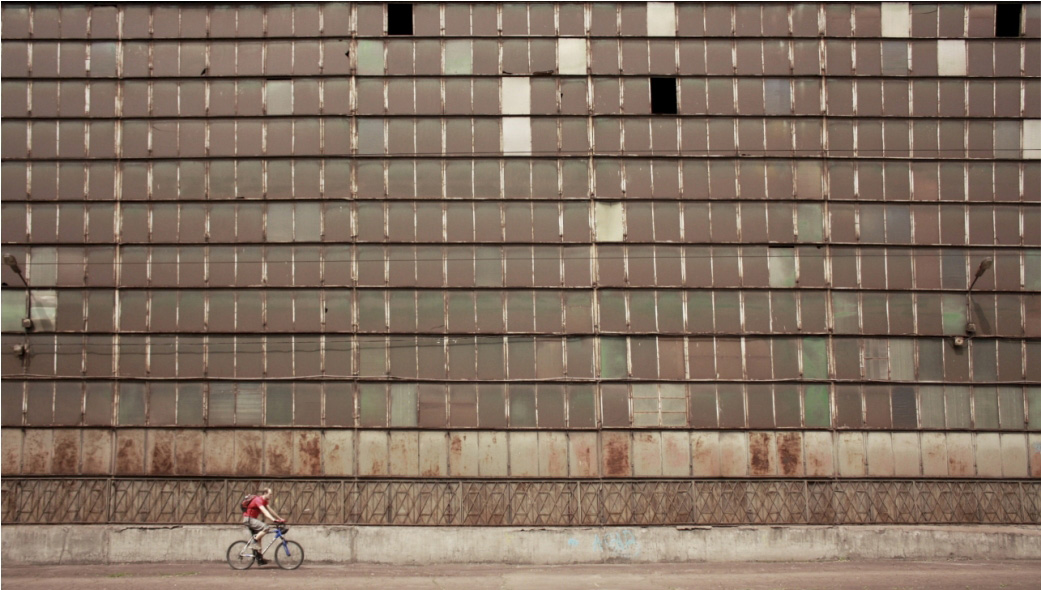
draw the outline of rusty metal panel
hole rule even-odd
[[[895,470],[893,445],[891,434],[887,432],[869,432],[867,435],[867,461],[868,475],[878,477],[893,476]]]
[[[84,429],[83,434],[81,472],[85,475],[104,475],[112,473],[112,448],[114,436],[114,432],[105,430]]]
[[[838,472],[840,477],[863,477],[866,471],[865,436],[863,432],[840,432],[838,436],[836,452]]]
[[[835,473],[835,449],[833,439],[834,435],[830,432],[806,432],[804,436],[805,440],[806,468],[806,475],[818,477],[832,477]]]
[[[30,429],[25,431],[25,437],[23,443],[22,474],[50,474],[53,454],[53,438],[51,430],[36,430]]]
[[[921,434],[922,464],[922,474],[927,477],[944,477],[948,475],[948,471],[947,438],[945,433],[931,432],[926,432]]]
[[[146,431],[142,429],[127,429],[116,431],[115,449],[116,457],[115,473],[121,475],[137,475],[145,472],[145,443]]]
[[[776,435],[776,442],[778,461],[779,474],[783,476],[794,477],[803,475],[805,469],[803,459],[803,440],[802,433],[796,432],[778,432]]]
[[[419,432],[419,474],[423,477],[444,477],[448,475],[447,433],[439,432]]]
[[[175,455],[175,461],[174,472],[178,475],[203,475],[204,444],[205,440],[203,430],[177,430],[174,435]],[[86,435],[83,447],[86,449]]]
[[[19,429],[9,428],[5,428],[0,431],[0,467],[4,476],[17,475],[22,474],[21,458],[22,460],[22,448],[25,431]]]
[[[372,476],[385,475],[389,473],[388,440],[388,433],[384,431],[361,431],[358,435],[358,476]]]
[[[509,444],[509,455],[510,475],[516,477],[533,477],[538,476],[538,432],[512,432],[508,434]]]
[[[972,477],[975,472],[975,460],[971,433],[946,433],[946,443],[948,467],[948,475],[952,477]]]
[[[298,476],[318,476],[323,474],[322,463],[322,447],[321,432],[313,430],[299,430],[294,432],[293,443],[293,459],[292,474]]]
[[[568,445],[567,434],[563,432],[538,432],[538,476],[545,478],[553,478],[568,477]]]
[[[777,474],[776,443],[774,432],[749,432],[748,436],[749,446],[749,475],[758,476],[771,476]]]
[[[1023,478],[1028,477],[1027,440],[1021,434],[1001,434],[1002,476],[1008,478]]]
[[[352,475],[354,471],[354,432],[345,430],[326,430],[322,436],[324,472],[326,476],[335,476]]]
[[[748,435],[744,432],[720,432],[719,437],[719,447],[720,475],[727,477],[745,477],[748,473]]]
[[[922,474],[921,456],[922,444],[918,433],[899,432],[892,434],[894,475],[898,477],[916,477]]]
[[[719,432],[699,432],[695,431],[690,434],[692,476],[697,477],[716,477],[720,475]]]
[[[639,477],[662,477],[662,449],[661,432],[635,432],[633,436],[632,452],[633,460],[633,475]]]
[[[601,433],[600,445],[601,449],[600,456],[603,463],[601,472],[604,477],[628,477],[632,476],[631,441],[631,435],[627,432],[605,432]]]
[[[149,475],[167,476],[175,473],[175,439],[173,431],[167,430],[154,429],[148,431],[145,453],[145,472]]]
[[[1030,473],[1030,477],[1041,478],[1041,434],[1030,434],[1028,440],[1029,465]]]
[[[662,432],[662,475],[668,477],[690,477],[690,435],[685,432],[667,432]]]
[[[418,432],[398,431],[391,431],[389,439],[389,474],[396,476],[417,476],[419,471],[419,441]]]
[[[450,433],[449,454],[449,475],[459,477],[475,477],[479,475],[478,442],[478,433],[460,431]]]
[[[976,433],[974,442],[975,446],[975,458],[976,470],[969,476],[988,477],[1000,478],[1002,473],[1002,450],[1000,437],[999,433]]]
[[[75,474],[79,472],[81,448],[81,439],[79,430],[55,430],[53,435],[54,455],[52,463],[52,472],[57,475]]]
[[[569,432],[568,437],[568,456],[569,472],[572,477],[596,477],[600,474],[599,467],[599,457],[596,433],[588,432]]]
[[[507,433],[499,431],[480,431],[477,436],[478,444],[478,464],[479,472],[482,477],[504,477],[508,475],[508,448]]]
[[[204,463],[205,473],[210,476],[235,474],[235,432],[227,430],[209,430],[205,432]]]
[[[289,473],[289,459],[291,455],[291,439],[287,431],[235,430],[233,435],[234,473],[240,476],[247,476],[264,474],[270,475],[275,472],[285,475]],[[265,449],[265,442],[270,442],[269,448]]]

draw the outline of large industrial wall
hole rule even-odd
[[[127,5],[3,4],[2,240],[31,289],[9,264],[3,267],[2,434],[3,522],[232,522],[243,490],[271,482],[290,519],[311,523],[540,524],[771,522],[1041,522],[1041,6],[997,10],[993,4],[661,3],[415,4],[411,13],[385,4]]]

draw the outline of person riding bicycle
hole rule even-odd
[[[268,563],[261,555],[261,540],[271,527],[258,518],[263,514],[267,519],[276,523],[282,523],[286,522],[268,505],[273,495],[271,488],[265,488],[252,499],[243,515],[243,523],[253,534],[252,539],[256,544],[253,549],[254,556],[259,566]]]

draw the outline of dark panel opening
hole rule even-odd
[[[1021,29],[1022,4],[1016,3],[1000,3],[996,5],[995,32],[995,37],[1019,37]]]
[[[651,78],[650,82],[651,96],[651,109],[653,114],[677,114],[677,90],[675,78]]]
[[[398,3],[387,5],[387,35],[413,35],[413,8],[412,4]]]

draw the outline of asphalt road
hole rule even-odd
[[[873,590],[950,589],[1041,589],[1041,561],[842,561],[838,562],[750,563],[622,564],[565,566],[445,565],[417,566],[305,564],[297,571],[283,571],[272,565],[234,572],[226,564],[204,563],[111,565],[101,566],[4,566],[0,571],[4,585],[22,590],[128,589],[265,588],[360,590],[391,589],[467,590],[506,589],[568,590],[605,589],[675,590],[684,589],[869,589]]]

